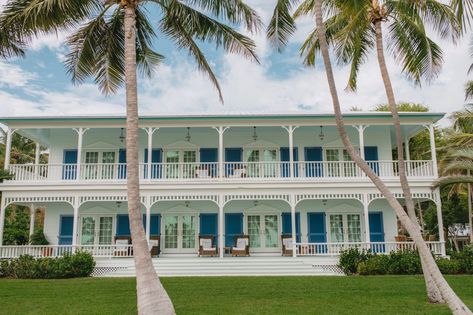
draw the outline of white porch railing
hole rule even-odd
[[[44,164],[37,165],[31,164],[16,164],[10,165],[10,171],[13,177],[11,181],[24,182],[53,181],[117,181],[126,179],[126,163],[98,163],[94,164]],[[166,180],[172,181],[179,180],[214,180],[220,177],[219,170],[219,163],[164,163],[140,164],[140,179],[153,181]],[[290,177],[290,162],[224,162],[223,167],[223,176],[224,180],[241,179],[286,179]],[[325,162],[294,162],[294,178],[312,179],[316,180],[325,179],[362,179],[364,175],[354,162],[345,161]],[[407,175],[411,177],[434,177],[433,161],[407,161],[406,165]],[[382,177],[395,177],[399,175],[399,166],[397,161],[373,161],[368,163],[377,174]]]
[[[369,250],[374,253],[383,254],[389,254],[390,252],[394,252],[406,250],[414,250],[417,248],[415,242],[372,242],[368,243],[364,242],[352,243],[345,243],[340,242],[336,243],[296,243],[296,252],[298,256],[338,256],[343,251],[351,248],[355,248]],[[436,241],[432,241],[430,242],[426,242],[432,253],[436,255],[442,255],[442,242]]]
[[[68,245],[24,245],[22,246],[0,246],[0,259],[18,258],[22,255],[29,255],[36,258],[45,257],[58,257],[62,256],[66,253],[72,253],[79,250],[91,253],[94,257],[101,258],[124,257],[133,257],[133,252],[132,245],[80,245],[76,246]]]
[[[72,253],[77,250],[86,251],[90,253],[97,258],[108,258],[133,257],[133,249],[132,245],[80,245],[76,246],[68,245],[48,245],[44,246],[28,245],[22,246],[0,246],[0,259],[7,259],[16,258],[22,255],[30,255],[37,258],[42,257],[58,257],[62,256],[66,253]],[[370,243],[360,242],[358,243],[296,243],[296,250],[297,256],[338,256],[342,251],[350,248],[369,249],[374,253],[387,254],[394,251],[411,250],[417,249],[414,242],[372,242]],[[442,242],[426,242],[429,247],[434,254],[438,255],[442,255]]]

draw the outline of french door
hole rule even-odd
[[[166,172],[166,178],[191,178],[195,177],[195,164],[197,161],[197,150],[169,150],[165,152]]]
[[[356,164],[352,162],[351,158],[346,150],[341,148],[330,148],[325,150],[325,161],[327,161],[325,168],[325,174],[330,177],[352,177],[357,176],[357,169]]]
[[[116,172],[115,168],[116,156],[116,151],[86,151],[85,154],[84,174],[85,179],[114,179]]]
[[[362,242],[361,221],[361,214],[329,214],[330,238],[330,242]]]
[[[183,214],[185,215],[177,214],[173,214],[169,215],[165,215],[163,220],[164,230],[164,250],[168,252],[196,252],[197,228],[197,216],[192,214]]]
[[[113,242],[113,216],[89,215],[85,216],[82,216],[80,221],[81,223],[81,232],[80,241],[81,245],[111,245]]]
[[[246,162],[249,162],[247,169],[247,177],[263,177],[265,178],[270,177],[274,177],[278,176],[279,168],[277,164],[278,150],[274,149],[247,149],[245,154]]]
[[[247,231],[250,238],[250,250],[263,251],[279,251],[279,216],[276,214],[251,214],[247,216]]]

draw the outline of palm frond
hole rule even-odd
[[[468,81],[465,86],[465,100],[468,100],[473,98],[473,81]]]
[[[25,53],[26,45],[23,39],[19,35],[18,37],[18,33],[10,29],[12,28],[3,27],[0,20],[0,59],[5,59],[17,56],[23,57]]]
[[[280,52],[286,46],[289,39],[291,35],[295,32],[296,28],[295,22],[293,17],[291,11],[298,0],[277,0],[277,2],[267,29],[267,38],[272,46]]]
[[[462,31],[465,32],[471,27],[471,22],[473,18],[473,0],[451,0],[450,2],[450,6],[453,10],[455,14],[460,25]]]
[[[218,19],[224,18],[226,20],[234,24],[243,24],[248,31],[256,32],[262,27],[262,22],[260,17],[256,11],[240,0],[185,0],[189,5],[199,7],[204,11],[208,12]]]
[[[469,184],[467,183],[473,184],[473,176],[464,176],[458,175],[460,176],[448,176],[440,178],[436,183],[436,186],[447,186],[457,184]]]

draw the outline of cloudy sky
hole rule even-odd
[[[215,90],[204,75],[198,72],[195,65],[185,52],[176,51],[171,44],[162,37],[156,43],[156,48],[167,57],[165,63],[159,67],[152,79],[140,78],[139,91],[139,105],[141,114],[180,114],[280,112],[332,112],[323,66],[308,70],[302,66],[298,51],[301,43],[314,25],[310,20],[300,21],[298,30],[287,49],[282,54],[274,52],[265,40],[264,31],[252,36],[258,45],[258,53],[261,61],[259,65],[235,55],[229,55],[206,45],[204,49],[216,71],[223,89],[225,104],[220,104]],[[97,87],[91,83],[72,85],[61,62],[68,50],[63,44],[66,33],[34,40],[26,58],[0,62],[0,116],[82,114],[124,114],[124,95],[122,91],[115,95],[107,97],[101,95]],[[421,87],[415,86],[404,77],[393,60],[389,58],[389,67],[398,101],[419,102],[429,106],[432,111],[447,112],[461,109],[464,103],[464,84],[468,78],[467,70],[473,59],[469,57],[469,36],[455,45],[448,42],[441,42],[445,61],[441,75],[434,81]],[[363,67],[359,79],[359,88],[356,94],[344,91],[348,74],[347,67],[336,67],[336,77],[343,108],[347,111],[352,105],[369,111],[377,104],[386,102],[378,66],[373,55]],[[265,22],[269,20],[275,0],[246,0],[249,4],[259,12]]]

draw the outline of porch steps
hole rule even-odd
[[[238,257],[212,258],[184,257],[180,258],[174,257],[165,257],[161,258],[153,259],[154,266],[159,276],[167,277],[170,276],[260,276],[321,275],[341,275],[337,267],[337,259],[329,257],[325,258],[301,257],[303,258],[281,257]],[[136,271],[132,259],[115,260],[109,260],[97,261],[97,269],[96,276],[113,277],[132,277],[136,275]]]

